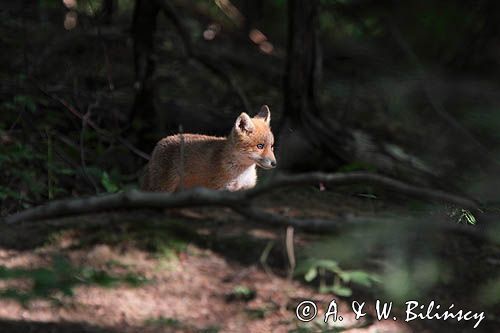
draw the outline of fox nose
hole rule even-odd
[[[277,163],[276,161],[271,161],[270,163],[271,167],[274,167],[272,168],[276,167]]]

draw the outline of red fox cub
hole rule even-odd
[[[264,169],[270,169],[275,167],[277,163],[273,152],[274,139],[270,126],[271,115],[268,106],[264,105],[256,116],[252,118],[245,113],[241,113],[237,119],[231,132],[227,137],[218,137],[193,134],[179,134],[166,137],[158,142],[146,167],[140,189],[147,191],[165,191],[169,192],[196,187],[204,187],[212,189],[235,191],[254,187],[257,179],[256,165]]]

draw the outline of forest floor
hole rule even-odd
[[[406,324],[402,315],[399,320],[355,320],[350,307],[351,300],[365,301],[370,305],[375,298],[365,291],[356,289],[350,298],[339,297],[329,293],[319,293],[316,285],[302,283],[300,278],[287,278],[288,261],[284,244],[285,230],[261,228],[226,209],[199,209],[168,212],[141,211],[126,213],[117,212],[0,227],[0,289],[3,293],[0,303],[0,332],[290,332],[339,332],[423,332],[423,322]],[[309,215],[338,217],[348,213],[364,214],[383,211],[387,207],[383,201],[311,189],[304,191],[281,191],[261,204],[291,216]],[[296,320],[295,307],[305,299],[316,301],[319,310],[317,319],[307,324]],[[345,319],[331,327],[320,323],[330,301],[335,298],[339,305],[339,312]],[[294,242],[297,257],[312,246],[321,236],[296,231]],[[262,258],[269,244],[274,244],[266,259]],[[373,305],[367,311],[374,317]],[[393,204],[392,211],[399,209]]]

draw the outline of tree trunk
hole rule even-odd
[[[255,28],[258,23],[261,19],[263,15],[263,0],[245,0],[242,4],[242,13],[245,18],[244,25],[245,33],[249,34],[248,33],[251,29]]]
[[[317,91],[321,74],[322,60],[319,39],[319,0],[289,0],[288,5],[288,25],[287,58],[284,80],[284,112],[280,126],[280,130],[286,140],[293,140],[295,145],[299,145],[306,150],[311,150],[311,144],[316,151],[329,152],[328,156],[333,164],[338,164],[349,161],[350,155],[347,150],[348,146],[344,139],[350,135],[344,131],[338,123],[331,121],[325,122],[317,104]],[[289,157],[294,158],[294,152]],[[333,151],[330,147],[337,147]]]
[[[287,60],[284,81],[284,108],[280,127],[278,156],[280,167],[297,171],[320,170],[333,170],[345,164],[354,163],[371,167],[387,174],[403,175],[412,181],[425,184],[434,183],[436,179],[433,174],[433,170],[415,156],[406,153],[399,147],[377,140],[367,132],[347,127],[335,119],[333,111],[328,114],[321,112],[317,99],[318,84],[320,80],[322,62],[319,39],[319,0],[289,0],[288,5],[288,29]]]
[[[134,43],[134,51],[135,81],[134,86],[136,90],[136,94],[130,118],[131,123],[140,112],[142,118],[150,120],[152,124],[155,124],[156,115],[155,108],[155,92],[154,75],[156,64],[156,59],[154,51],[154,38],[156,30],[156,21],[160,8],[155,1],[147,0],[136,0],[135,4],[132,27],[132,35]],[[144,131],[139,132],[139,141],[143,146],[140,148],[151,147],[151,139],[148,134],[152,131]]]
[[[117,8],[117,0],[103,0],[101,10],[102,21],[105,25],[109,25],[112,23],[112,19],[115,12]]]
[[[319,46],[318,33],[318,0],[290,0],[288,6],[288,16],[289,20],[288,25],[287,58],[285,73],[285,84],[284,96],[286,115],[292,122],[300,122],[304,113],[311,113],[318,115],[318,109],[316,103],[316,90],[319,80],[321,64],[321,54]]]

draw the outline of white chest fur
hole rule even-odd
[[[238,174],[237,174],[235,178],[230,181],[226,186],[226,189],[230,191],[234,191],[251,188],[255,186],[257,178],[256,169],[255,163]]]

